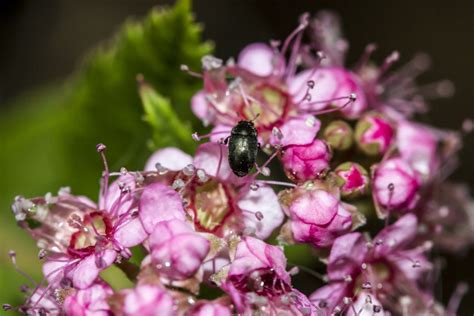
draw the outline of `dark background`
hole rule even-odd
[[[195,0],[194,7],[197,20],[205,25],[204,37],[216,42],[216,55],[225,58],[236,55],[246,43],[285,38],[296,25],[298,17],[304,10],[313,13],[321,9],[332,9],[342,16],[346,36],[350,41],[349,64],[355,62],[368,42],[376,42],[380,48],[374,56],[380,61],[395,48],[401,53],[401,64],[418,51],[429,52],[433,61],[433,69],[420,79],[425,82],[448,78],[455,83],[456,92],[453,98],[434,101],[428,121],[438,126],[457,129],[465,118],[474,118],[474,1],[418,0],[381,1],[251,0]],[[0,106],[4,107],[17,96],[32,89],[54,82],[59,82],[73,72],[81,60],[81,56],[103,39],[109,38],[126,18],[143,16],[152,6],[174,1],[138,0],[29,0],[0,0]],[[474,253],[448,258],[448,268],[443,271],[439,294],[445,302],[458,281],[464,281],[471,285],[471,291],[464,300],[460,315],[471,315],[474,311]],[[474,136],[466,138],[462,158],[462,165],[454,175],[454,179],[468,182],[472,188],[474,181]]]

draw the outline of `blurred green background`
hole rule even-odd
[[[200,56],[212,50],[212,44],[203,44],[203,40],[212,40],[216,43],[215,54],[221,57],[235,56],[247,42],[284,38],[293,29],[300,14],[305,11],[313,13],[320,9],[331,9],[341,14],[346,35],[351,41],[350,62],[356,61],[367,42],[377,42],[380,48],[375,57],[381,59],[393,49],[399,50],[406,61],[417,51],[427,51],[433,58],[433,70],[421,78],[425,82],[448,78],[456,84],[456,94],[452,99],[435,101],[429,119],[435,125],[457,129],[465,117],[474,118],[473,44],[474,24],[474,2],[470,1],[370,1],[258,0],[195,0],[192,11],[197,21],[205,26],[202,36],[199,27],[191,22],[189,3],[181,0],[174,10],[151,9],[157,5],[172,5],[175,1],[135,0],[50,0],[46,1],[20,0],[0,0],[0,180],[0,303],[18,303],[22,300],[18,287],[26,281],[14,271],[7,256],[8,249],[17,250],[19,266],[39,280],[40,276],[36,248],[27,235],[16,227],[9,206],[15,195],[33,196],[57,191],[59,187],[68,185],[77,193],[97,196],[101,164],[93,146],[101,141],[108,145],[108,156],[113,169],[123,166],[132,169],[141,167],[152,147],[175,144],[191,150],[193,145],[180,135],[160,137],[159,130],[152,131],[150,125],[166,130],[169,122],[182,123],[184,133],[202,128],[190,115],[189,99],[201,82],[179,72],[179,65],[185,63],[198,70]],[[446,300],[459,280],[467,281],[474,289],[473,252],[449,257],[438,288],[438,298]],[[453,177],[472,184],[474,180],[474,142],[471,136],[466,142],[462,157],[463,164]],[[151,105],[143,108],[135,78],[140,72],[157,92],[141,91]],[[474,297],[471,290],[460,314],[471,314],[474,309]],[[116,287],[128,284],[116,275],[120,272],[111,271]],[[308,289],[315,285],[306,283]]]

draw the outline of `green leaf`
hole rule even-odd
[[[144,119],[151,126],[153,131],[151,147],[153,149],[172,145],[186,151],[192,152],[196,145],[191,136],[192,134],[192,129],[189,122],[184,122],[177,116],[170,103],[169,99],[164,98],[153,89],[150,85],[141,80],[139,90],[145,113]]]
[[[19,293],[16,289],[24,281],[13,269],[6,253],[11,248],[18,250],[18,259],[24,270],[38,278],[40,265],[34,243],[24,232],[15,227],[14,219],[9,213],[9,205],[15,195],[35,196],[57,191],[60,186],[71,186],[74,193],[87,195],[93,198],[97,196],[99,179],[103,167],[95,150],[96,143],[107,144],[107,155],[111,169],[116,170],[125,165],[129,170],[141,169],[150,153],[147,142],[152,135],[157,146],[173,146],[191,141],[189,130],[198,129],[199,123],[193,116],[190,109],[190,98],[200,86],[199,81],[180,71],[181,63],[198,70],[201,57],[212,50],[212,45],[201,42],[201,27],[193,22],[189,0],[179,0],[172,9],[156,8],[142,21],[128,21],[111,41],[97,48],[86,57],[78,71],[65,82],[30,93],[6,107],[12,110],[0,114],[0,210],[2,218],[2,228],[0,232],[0,269],[2,276],[8,276],[8,282],[2,282],[0,288],[0,302],[18,302]],[[136,76],[142,74],[152,87],[161,94],[147,109],[145,118],[155,129],[154,133],[143,120],[144,113],[137,87]],[[166,128],[166,138],[158,137],[162,128],[159,124],[166,122],[174,126]],[[189,141],[184,140],[184,133],[188,133]],[[193,146],[184,145],[189,151]]]

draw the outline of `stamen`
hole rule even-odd
[[[389,183],[387,187],[387,188],[389,191],[389,195],[388,204],[386,210],[387,211],[387,215],[385,219],[385,226],[386,228],[389,224],[389,221],[391,213],[391,204],[394,192],[395,186],[393,183]]]
[[[288,36],[284,42],[283,46],[281,50],[281,55],[284,57],[291,41],[300,33],[304,30],[305,30],[309,23],[309,15],[310,14],[306,13],[301,16],[301,18],[300,23],[296,29]]]
[[[354,68],[354,71],[357,72],[364,68],[367,65],[368,61],[373,53],[377,48],[377,45],[374,43],[370,43],[365,47],[365,51],[364,52],[361,56],[359,60]]]
[[[196,132],[192,134],[192,137],[194,141],[200,141],[204,139],[210,138],[215,135],[229,134],[231,132],[229,131],[215,131],[207,134],[201,135],[200,135]]]
[[[399,60],[400,55],[398,51],[394,51],[388,56],[387,57],[384,62],[380,68],[378,76],[378,79],[380,79],[386,72],[395,62]]]
[[[322,115],[342,110],[350,104],[355,102],[357,98],[357,96],[355,93],[351,93],[349,96],[339,97],[327,100],[311,102],[307,104],[309,106],[317,104],[327,104],[335,101],[347,99],[349,100],[346,103],[341,106],[336,107],[323,110],[309,111],[303,111],[299,113],[303,114]]]
[[[258,180],[256,181],[257,185],[259,184],[276,185],[288,187],[295,188],[296,186],[296,185],[292,183],[279,181],[267,180]]]
[[[469,287],[467,283],[462,282],[458,284],[454,292],[449,301],[447,309],[448,314],[452,314],[453,315],[457,314],[457,311],[459,307],[461,301],[463,297],[467,292],[469,289]]]
[[[461,129],[463,134],[466,135],[472,133],[474,129],[474,121],[468,118],[469,119],[465,119],[462,124],[462,129]]]
[[[97,151],[100,155],[102,159],[104,166],[104,171],[102,177],[101,190],[101,194],[103,197],[102,201],[104,205],[99,206],[103,209],[104,207],[105,209],[105,201],[107,201],[108,190],[109,180],[109,170],[107,160],[105,156],[105,153],[106,147],[104,144],[100,143],[96,145],[96,149]]]
[[[324,282],[327,282],[327,278],[323,275],[307,267],[290,262],[287,264],[297,268],[298,270],[296,271],[302,271]],[[293,270],[292,268],[290,271]]]
[[[190,70],[189,66],[184,64],[183,63],[180,67],[180,70],[186,73],[191,76],[199,78],[203,78],[203,75],[200,73]]]
[[[39,286],[38,285],[34,279],[26,273],[21,270],[18,266],[16,260],[16,252],[12,250],[11,249],[8,253],[15,270],[29,281],[30,281],[32,285],[37,286]]]

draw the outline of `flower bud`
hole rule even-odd
[[[350,125],[344,121],[340,120],[331,122],[325,129],[324,132],[324,138],[331,147],[336,150],[347,150],[352,146],[353,142],[353,131]]]
[[[382,162],[376,169],[374,173],[373,188],[376,200],[379,204],[389,210],[410,210],[414,208],[418,199],[418,191],[420,186],[418,176],[408,163],[399,158],[394,158]]]
[[[180,220],[171,220],[169,221],[162,221],[155,226],[154,230],[149,239],[152,258],[160,273],[164,274],[170,278],[177,280],[182,280],[190,277],[194,275],[200,267],[210,248],[210,244],[208,240],[192,230],[189,224]]]
[[[314,182],[308,182],[291,190],[283,191],[280,195],[280,199],[291,219],[291,228],[294,240],[298,242],[306,243],[310,243],[317,247],[327,247],[331,245],[335,238],[349,231],[352,225],[352,215],[353,207],[340,201],[337,187],[329,187],[324,183],[316,181]]]
[[[393,128],[387,120],[382,115],[374,113],[370,113],[361,118],[357,123],[355,130],[355,139],[360,150],[366,154],[372,156],[380,155],[386,152],[392,141],[394,134]]]
[[[316,179],[329,167],[329,162],[331,155],[327,144],[323,141],[315,139],[312,143],[305,145],[291,145],[286,148],[282,157],[282,161],[286,172],[289,178],[299,181],[303,181],[307,180]]]
[[[366,193],[368,189],[370,179],[367,171],[360,165],[356,163],[352,162],[345,162],[337,167],[335,171],[337,178],[338,182],[340,182],[340,191],[342,196],[346,198],[353,198],[357,197]]]

